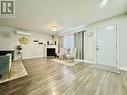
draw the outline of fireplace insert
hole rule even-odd
[[[14,50],[0,50],[0,56],[5,55],[9,53],[12,54],[12,60],[14,60]]]
[[[47,48],[47,56],[56,56],[55,49],[56,48]]]

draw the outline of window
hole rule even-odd
[[[63,46],[65,46],[63,47],[68,49],[69,48],[74,48],[74,35],[67,35],[69,36],[64,36],[63,40],[64,44]]]

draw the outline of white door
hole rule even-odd
[[[117,69],[118,66],[117,61],[117,26],[115,25],[111,25],[113,26],[102,27],[104,28],[98,28],[96,31],[96,60],[97,64],[103,66],[101,67],[105,69],[106,68],[104,67],[109,68],[105,70],[109,70],[108,69],[110,70],[108,71]]]

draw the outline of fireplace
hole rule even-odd
[[[47,48],[47,56],[56,56],[55,49],[56,48]]]
[[[14,50],[0,50],[0,56],[5,55],[9,53],[12,54],[12,60],[14,60]]]

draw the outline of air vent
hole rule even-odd
[[[21,31],[23,30],[20,30],[16,31],[16,34],[19,35],[28,36],[32,36],[32,33],[31,32]]]

